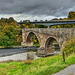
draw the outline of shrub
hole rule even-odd
[[[67,56],[73,53],[75,53],[75,38],[73,38],[69,40],[68,41],[65,45],[65,46],[62,51],[64,51],[65,55]]]

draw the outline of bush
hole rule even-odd
[[[73,53],[75,53],[75,38],[73,38],[69,40],[68,41],[65,45],[65,46],[62,51],[64,51],[65,55],[67,56]]]

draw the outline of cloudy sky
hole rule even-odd
[[[49,20],[53,18],[58,18],[62,17],[63,18],[68,16],[68,12],[71,11],[75,11],[75,0],[0,0],[0,19],[1,17],[5,18],[14,17],[14,19],[18,21],[23,20],[36,20],[34,19],[39,20],[43,20],[48,19]]]

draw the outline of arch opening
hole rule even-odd
[[[47,39],[45,46],[47,52],[49,53],[60,52],[60,48],[59,44],[55,38],[51,37]]]
[[[27,37],[27,38],[26,42],[28,46],[38,46],[39,47],[40,46],[38,37],[36,36],[37,35],[32,32],[30,32]]]

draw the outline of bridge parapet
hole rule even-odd
[[[32,32],[44,34],[51,35],[55,35],[53,36],[58,35],[60,38],[61,34],[62,34],[66,36],[67,35],[69,35],[71,38],[71,35],[75,36],[75,28],[48,28],[50,29],[46,28],[29,28],[27,29],[22,29],[22,33],[28,32]]]

